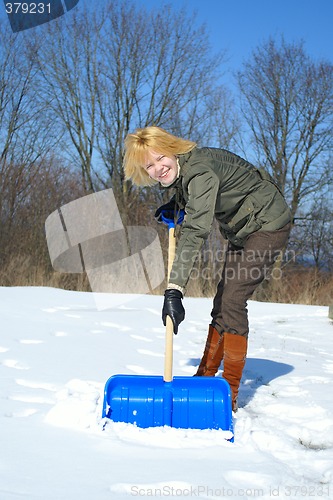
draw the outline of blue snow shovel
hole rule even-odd
[[[110,377],[105,385],[102,417],[110,419],[115,422],[131,423],[141,428],[168,426],[177,428],[210,429],[220,429],[233,432],[230,386],[225,379],[212,377],[198,377],[172,376],[173,352],[173,325],[170,317],[167,317],[166,330],[164,376],[115,375]],[[168,277],[170,273],[175,254],[175,223],[164,215],[162,218],[164,223],[168,225],[169,240],[168,257]],[[181,223],[183,218],[179,218],[176,223]]]

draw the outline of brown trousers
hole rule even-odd
[[[228,332],[237,334],[247,338],[249,330],[247,307],[247,301],[261,282],[270,276],[274,263],[286,246],[291,226],[290,222],[278,231],[258,231],[250,235],[247,239],[243,249],[235,249],[229,244],[226,254],[222,276],[217,288],[217,292],[213,302],[213,308],[211,313],[212,319],[211,323],[219,333]]]

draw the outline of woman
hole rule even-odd
[[[290,229],[290,211],[279,189],[266,171],[257,168],[238,156],[224,149],[208,148],[198,148],[194,142],[177,137],[158,127],[146,127],[128,135],[125,141],[125,151],[124,166],[126,178],[139,186],[153,185],[158,182],[165,188],[174,189],[175,193],[171,201],[157,210],[155,216],[158,220],[163,210],[174,211],[185,208],[185,218],[181,228],[175,259],[164,298],[162,318],[165,325],[166,316],[171,316],[175,335],[185,316],[182,301],[193,265],[203,243],[211,229],[214,217],[217,221],[222,234],[229,242],[223,267],[222,274],[213,303],[212,316],[205,348],[196,376],[214,376],[224,358],[223,376],[231,386],[233,411],[237,411],[237,397],[246,357],[249,331],[247,312],[247,301],[272,268],[275,261],[286,245]]]

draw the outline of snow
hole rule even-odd
[[[163,375],[164,329],[160,317],[162,298],[158,296],[108,296],[110,309],[97,309],[94,294],[47,288],[0,288],[1,320],[0,355],[0,500],[101,500],[155,497],[212,499],[217,498],[333,498],[333,334],[333,325],[326,307],[249,302],[249,314],[251,327],[248,358],[240,390],[240,409],[234,417],[235,443],[226,440],[223,431],[163,428],[140,429],[130,424],[116,423],[101,418],[104,383],[113,374]],[[192,376],[202,354],[210,315],[211,299],[185,298],[186,318],[174,340],[174,375]]]

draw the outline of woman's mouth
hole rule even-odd
[[[164,179],[166,178],[170,171],[170,168],[169,168],[165,171],[160,175],[159,174],[159,179],[163,180]]]

